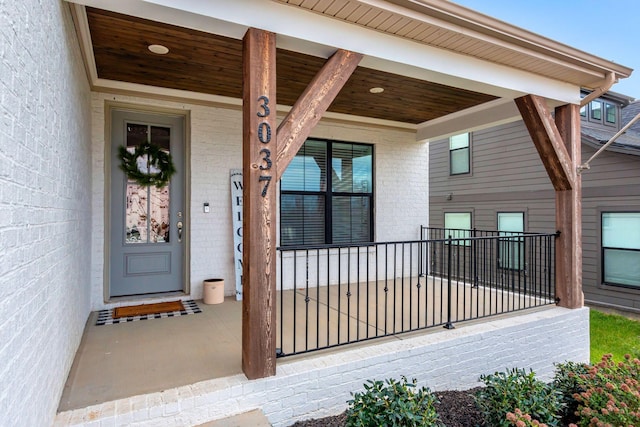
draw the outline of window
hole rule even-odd
[[[604,101],[599,99],[590,102],[586,105],[580,108],[580,113],[581,117],[592,123],[597,123],[609,126],[615,127],[618,125],[619,107],[615,103]]]
[[[640,212],[603,212],[601,217],[602,231],[602,275],[604,284],[640,287]]]
[[[610,103],[605,103],[605,123],[608,124],[615,125],[617,120],[616,119],[616,106]]]
[[[450,175],[465,174],[470,173],[470,136],[468,132],[450,137]]]
[[[591,108],[591,119],[595,120],[596,121],[601,121],[602,119],[602,102],[600,101],[591,101],[590,110]]]
[[[284,173],[281,182],[280,208],[281,214],[280,231],[281,245],[315,245],[319,244],[371,242],[373,233],[373,149],[371,145],[345,143],[313,139],[308,139],[303,145]]]
[[[499,267],[507,269],[520,270],[524,269],[524,241],[522,234],[524,231],[524,212],[499,212],[497,217],[499,236],[515,236],[500,239],[498,261],[499,259]]]
[[[450,237],[454,239],[468,237],[471,235],[471,212],[448,212],[444,214],[445,239]],[[463,244],[466,246],[470,246],[470,241],[459,241],[453,244]]]

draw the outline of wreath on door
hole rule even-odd
[[[131,151],[124,146],[120,146],[118,155],[121,162],[120,167],[125,173],[128,178],[143,186],[154,186],[160,188],[166,186],[172,176],[176,171],[170,154],[157,145],[152,144],[149,140],[135,147],[135,150]]]

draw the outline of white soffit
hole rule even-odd
[[[592,88],[610,72],[614,72],[619,78],[628,77],[632,71],[630,68],[614,63],[480,13],[446,0],[273,0],[347,22],[418,42],[513,67],[585,87]]]

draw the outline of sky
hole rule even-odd
[[[519,0],[453,0],[453,2],[482,13],[597,56],[634,69],[630,77],[613,85],[611,90],[640,100],[640,0],[537,0],[533,1]]]

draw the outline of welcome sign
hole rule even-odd
[[[243,291],[242,286],[243,261],[242,244],[242,228],[243,180],[242,169],[231,169],[230,171],[231,201],[233,225],[234,247],[234,258],[236,290],[236,300],[242,300]]]

